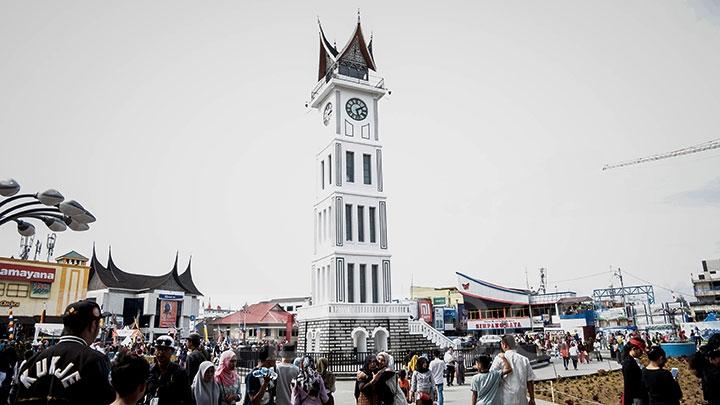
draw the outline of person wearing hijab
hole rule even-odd
[[[213,363],[209,361],[203,361],[200,365],[191,385],[196,404],[201,405],[220,405],[222,400],[220,386],[215,380],[214,376],[215,372],[215,367]]]
[[[329,400],[327,392],[322,378],[315,369],[315,364],[311,356],[305,356],[302,360],[300,373],[291,383],[292,390],[291,397],[291,405],[323,405]]]
[[[319,374],[322,378],[328,395],[328,400],[324,405],[334,405],[334,401],[333,394],[336,390],[335,386],[336,378],[334,374],[329,369],[329,363],[328,358],[322,357],[317,360],[317,370]]]
[[[377,404],[377,396],[375,390],[375,384],[379,380],[379,376],[383,373],[378,373],[379,366],[376,357],[372,355],[368,355],[365,360],[362,368],[358,373],[355,385],[354,395],[355,395],[357,405],[373,405]]]
[[[381,373],[382,373],[381,380],[384,384],[384,387],[378,391],[382,404],[393,405],[391,404],[404,405],[406,402],[406,397],[400,387],[399,387],[394,369],[394,359],[388,352],[379,352],[376,357]]]
[[[226,350],[221,354],[218,368],[215,374],[215,380],[220,387],[222,399],[222,404],[234,405],[242,399],[241,390],[241,381],[236,371],[236,364],[237,360],[236,355],[232,350]]]

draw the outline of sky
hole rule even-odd
[[[408,295],[410,285],[454,286],[456,271],[503,285],[538,288],[540,267],[548,268],[548,290],[575,290],[582,295],[615,283],[609,269],[622,267],[626,285],[653,282],[658,296],[669,297],[669,290],[691,293],[690,273],[700,271],[702,259],[720,258],[720,149],[606,172],[602,165],[693,145],[720,137],[720,4],[714,0],[681,1],[555,1],[411,2],[141,1],[108,2],[1,1],[0,10],[0,178],[15,178],[27,193],[53,188],[80,202],[98,218],[90,231],[59,233],[55,255],[74,250],[90,256],[93,243],[103,264],[111,245],[114,262],[128,272],[166,274],[178,252],[183,269],[191,255],[195,282],[212,304],[237,308],[262,299],[309,294],[313,239],[314,155],[327,141],[320,113],[305,108],[318,71],[318,16],[329,39],[342,47],[352,34],[359,7],[365,34],[372,34],[378,73],[392,92],[379,103],[395,299]],[[0,227],[0,256],[18,255],[20,238],[13,226]],[[38,237],[44,240],[49,231],[37,223]]]

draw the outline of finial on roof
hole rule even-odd
[[[357,19],[359,25],[360,23],[360,8],[358,8],[357,13]]]

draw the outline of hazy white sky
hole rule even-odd
[[[167,273],[177,250],[183,267],[192,253],[195,282],[213,303],[237,306],[260,299],[309,293],[315,151],[326,142],[320,116],[304,107],[317,76],[318,46],[316,16],[320,16],[326,33],[342,47],[352,32],[360,6],[365,33],[375,32],[374,50],[378,67],[392,93],[380,103],[395,298],[407,294],[411,278],[419,285],[453,285],[455,270],[509,286],[524,287],[526,267],[535,286],[539,267],[548,267],[549,289],[575,289],[583,295],[611,283],[610,274],[561,282],[620,266],[629,273],[664,286],[690,291],[689,273],[698,271],[702,259],[720,257],[720,150],[605,172],[599,170],[605,164],[720,138],[720,7],[716,1],[684,1],[343,2],[199,1],[106,2],[0,1],[0,177],[14,177],[30,192],[53,187],[80,201],[99,218],[90,232],[59,234],[56,254],[73,249],[88,255],[94,242],[103,261],[111,244],[116,263],[129,272]],[[19,237],[12,225],[0,228],[0,255],[18,255]],[[39,234],[44,240],[47,230],[38,224]],[[639,282],[628,275],[626,284]]]

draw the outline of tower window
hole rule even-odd
[[[366,265],[364,264],[360,264],[359,267],[359,277],[360,297],[360,302],[363,303],[367,302],[366,279]]]
[[[346,204],[345,207],[345,220],[346,236],[346,240],[348,241],[352,241],[352,205],[350,204]]]
[[[357,209],[357,213],[358,235],[358,241],[360,242],[364,242],[365,240],[364,229],[364,207],[362,206],[358,206]]]
[[[379,301],[379,297],[378,274],[378,265],[373,264],[372,266],[371,264],[371,274],[372,302],[374,303],[378,303]]]
[[[325,160],[321,161],[321,188],[324,189],[325,183]]]
[[[328,184],[332,185],[332,155],[328,155]]]
[[[370,243],[376,243],[376,208],[374,207],[369,207],[369,233]]]
[[[363,176],[364,184],[368,185],[371,184],[371,155],[367,154],[363,154]]]
[[[347,151],[346,154],[346,181],[350,183],[354,183],[354,152]]]
[[[347,267],[347,275],[348,297],[348,302],[352,303],[353,301],[354,303],[354,264],[348,262]]]

